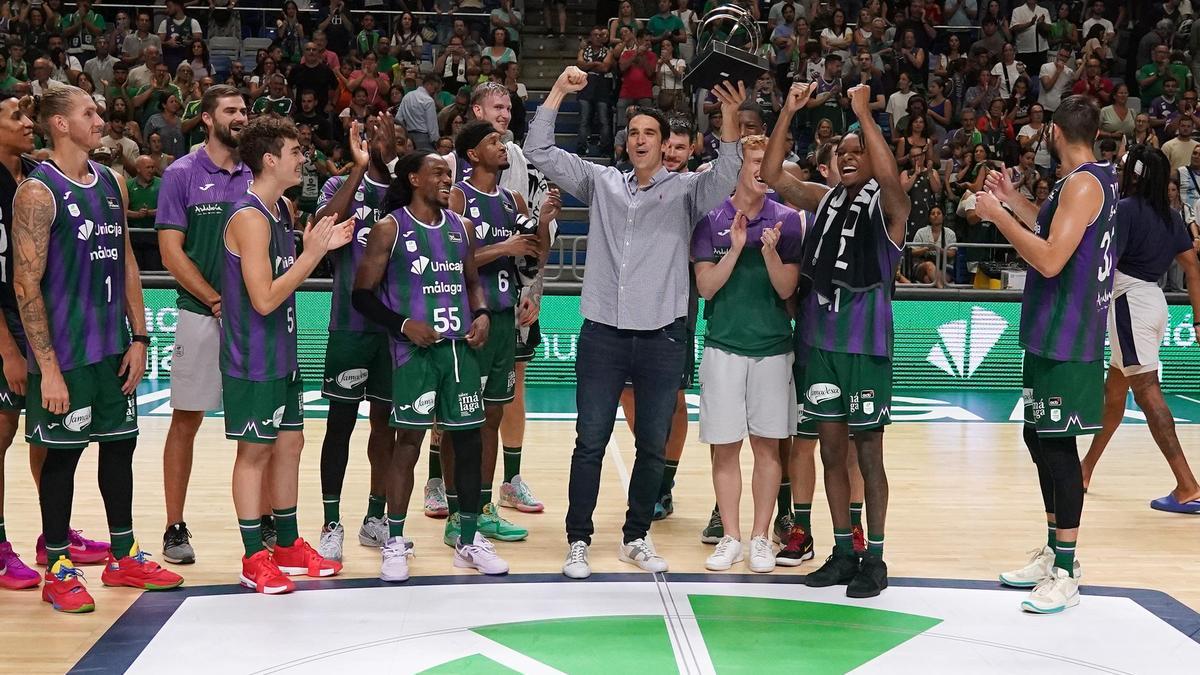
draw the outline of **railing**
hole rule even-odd
[[[366,10],[360,9],[351,10],[353,16],[367,13],[377,16],[398,16],[408,12],[419,18],[447,16],[482,19],[490,19],[490,12],[468,12],[456,11],[444,13],[425,11],[415,11],[372,8]],[[156,15],[166,13],[165,4],[151,5],[104,1],[103,5],[97,4],[92,8],[98,11],[112,9],[122,9],[133,12],[146,11]],[[241,12],[255,12],[277,15],[282,11],[282,4],[274,6],[248,6],[237,4],[234,9]],[[207,6],[184,7],[185,13],[206,14],[210,11]],[[297,10],[302,15],[309,14],[316,15],[319,10],[314,7]],[[62,8],[74,8],[76,3],[63,3]],[[214,9],[228,8],[219,6]]]

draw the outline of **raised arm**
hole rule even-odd
[[[29,348],[37,363],[42,377],[41,394],[46,409],[53,414],[65,414],[69,408],[68,393],[51,339],[48,317],[41,288],[41,282],[45,272],[51,227],[55,214],[55,200],[48,188],[38,182],[26,181],[19,186],[14,196],[13,211],[13,234],[15,253],[14,287]]]
[[[746,85],[740,81],[736,86],[727,81],[715,86],[712,91],[721,104],[722,118],[719,153],[710,170],[696,175],[691,184],[693,213],[691,219],[693,225],[712,209],[717,207],[735,188],[741,167],[741,156],[738,150],[739,129],[738,120],[738,110],[747,97]]]
[[[747,218],[743,212],[738,210],[730,227],[731,248],[718,260],[711,242],[711,227],[708,215],[700,220],[694,232],[692,244],[692,255],[695,260],[695,271],[697,290],[700,296],[710,302],[729,280],[746,243]]]
[[[983,220],[994,222],[1020,256],[1045,277],[1054,277],[1058,275],[1077,248],[1087,228],[1103,208],[1104,200],[1103,187],[1091,174],[1076,174],[1067,180],[1060,195],[1059,207],[1055,213],[1048,238],[1043,239],[1019,223],[1003,206],[998,195],[986,191],[977,193],[976,212]]]
[[[242,209],[232,216],[225,234],[226,245],[241,259],[242,274],[247,293],[255,311],[262,315],[270,314],[289,298],[299,286],[313,271],[327,252],[343,245],[350,240],[353,223],[352,219],[335,224],[332,217],[328,216],[306,227],[303,237],[303,252],[283,275],[273,279],[273,261],[269,253],[270,231],[264,215],[252,209]]]
[[[901,245],[904,240],[911,203],[907,193],[903,190],[899,175],[898,168],[887,142],[871,114],[870,107],[870,86],[860,84],[850,89],[847,94],[851,102],[851,108],[859,120],[864,148],[874,176],[880,187],[880,199],[884,214],[888,224],[888,234],[894,244]]]
[[[1023,196],[1012,182],[1009,174],[1010,170],[1006,169],[999,171],[986,171],[987,175],[984,182],[985,189],[998,197],[1028,229],[1032,229],[1036,224],[1039,208],[1032,202]]]
[[[828,187],[816,183],[801,181],[789,174],[782,166],[788,151],[787,132],[793,117],[797,111],[803,109],[815,88],[815,83],[794,83],[788,92],[784,104],[769,140],[760,171],[763,179],[787,202],[803,210],[815,212],[820,202],[828,191]]]
[[[559,107],[566,95],[583,89],[587,81],[587,74],[575,66],[569,66],[561,74],[538,110],[529,128],[523,149],[530,162],[540,170],[552,181],[585,203],[590,203],[595,177],[602,168],[556,146],[554,140],[554,126]]]

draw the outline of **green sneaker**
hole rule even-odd
[[[460,536],[460,518],[458,513],[454,513],[448,517],[444,530],[443,540],[444,544],[453,548],[457,545],[458,540]]]
[[[701,533],[700,539],[702,543],[711,544],[717,544],[724,536],[723,524],[718,510],[715,506],[711,514],[708,524]]]
[[[493,503],[485,504],[478,520],[478,531],[486,538],[509,542],[522,540],[528,537],[528,530],[517,526],[509,521],[499,516],[497,508]]]

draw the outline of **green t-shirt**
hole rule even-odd
[[[383,73],[394,73],[393,69],[397,66],[399,62],[395,57],[388,55],[389,56],[379,57],[378,72]]]
[[[660,14],[654,16],[649,19],[646,25],[647,34],[653,37],[665,38],[668,34],[672,34],[677,31],[681,31],[685,29],[682,20],[676,15],[672,13],[664,16]]]
[[[182,124],[198,117],[200,113],[200,100],[196,99],[188,102],[184,109],[181,121]],[[202,123],[197,123],[187,135],[187,142],[189,147],[198,143],[202,143],[205,139],[206,135],[205,129]]]
[[[322,183],[317,167],[317,163],[326,161],[326,156],[319,150],[311,147],[302,151],[305,157],[305,161],[301,168],[301,179],[298,203],[300,210],[309,213],[315,213]]]
[[[435,98],[435,102],[439,110],[454,103],[455,99],[455,95],[445,90],[441,90]]]
[[[22,83],[12,76],[6,75],[0,82],[0,90],[11,90],[15,86]]]
[[[88,29],[86,25],[81,24],[79,32],[67,39],[66,47],[69,53],[75,53],[85,48],[90,51],[95,51],[95,36]],[[62,15],[59,24],[59,32],[61,33],[78,21],[78,12]],[[87,20],[103,32],[106,27],[105,19],[92,9],[87,15]]]
[[[148,186],[144,186],[135,178],[127,179],[126,184],[129,196],[129,211],[132,212],[144,208],[156,209],[162,179],[156,176]],[[153,229],[155,225],[155,216],[151,215],[143,217],[127,219],[130,228],[146,228]]]
[[[140,118],[140,122],[144,127],[147,120],[153,115],[162,111],[166,99],[169,94],[174,94],[178,100],[182,103],[183,99],[182,93],[175,84],[171,83],[167,85],[166,91],[158,90],[154,91],[139,110]],[[140,95],[147,91],[155,89],[153,84],[142,85],[135,95]]]
[[[111,102],[117,98],[128,97],[130,100],[140,92],[139,87],[129,86],[128,83],[123,89],[123,95],[121,88],[115,85],[109,85],[105,90],[105,97],[111,108]]]
[[[1154,99],[1163,94],[1163,78],[1160,77],[1148,86],[1141,87],[1141,93],[1140,97],[1144,106],[1148,107]],[[1176,63],[1169,63],[1166,70],[1179,84],[1179,91],[1186,91],[1190,72],[1186,66]],[[1139,82],[1157,71],[1157,64],[1151,63],[1144,66],[1138,70],[1136,77]]]
[[[250,111],[251,114],[264,114],[268,112],[274,112],[282,116],[289,116],[293,107],[292,99],[285,97],[278,99],[272,99],[268,96],[264,95],[255,100]]]

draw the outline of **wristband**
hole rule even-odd
[[[151,344],[150,343],[150,338],[146,335],[132,335],[130,340],[134,343],[139,343],[147,345]]]
[[[473,319],[477,319],[481,316],[486,316],[490,319],[492,315],[491,311],[487,307],[477,309],[473,310]]]

